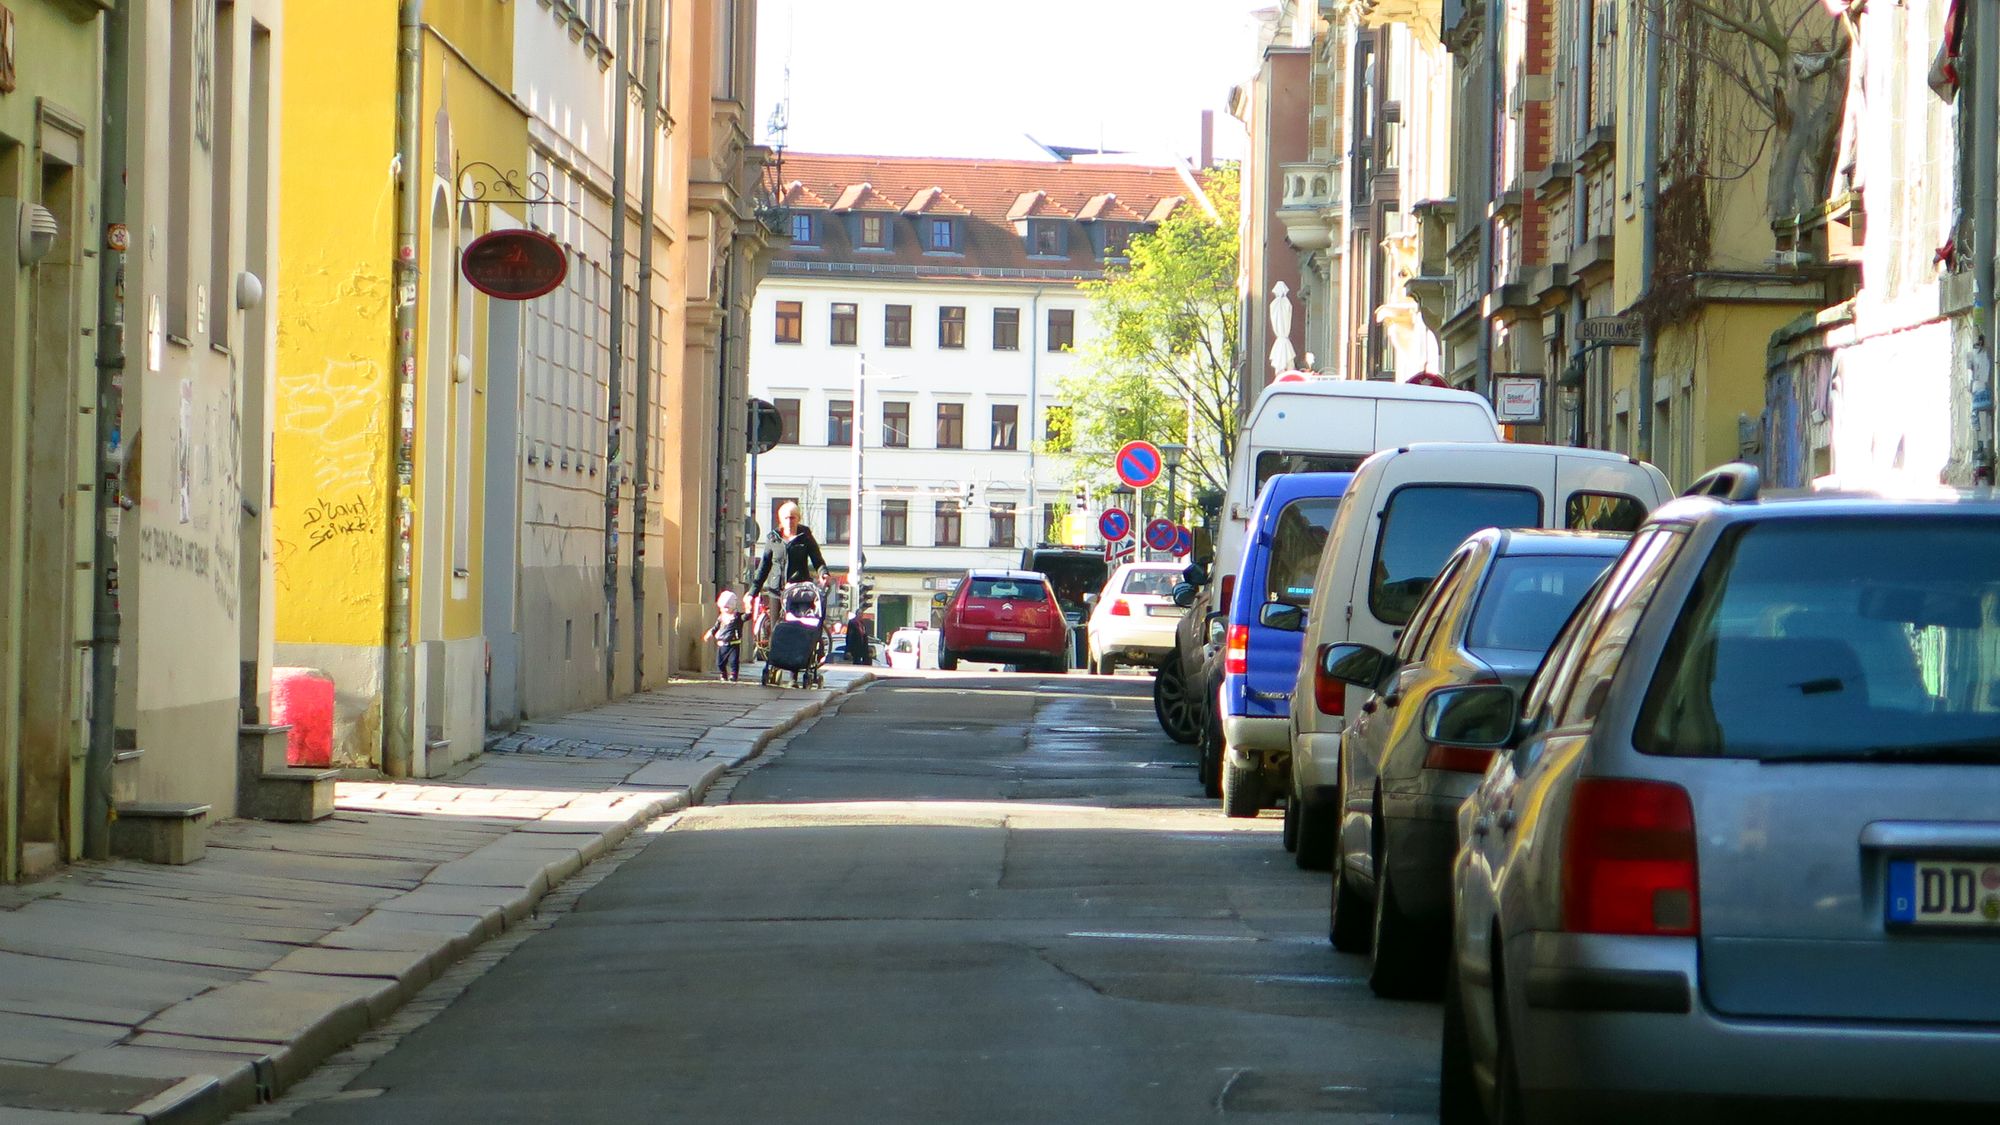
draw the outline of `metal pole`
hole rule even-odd
[[[91,859],[109,859],[119,651],[121,628],[117,550],[124,508],[124,447],[122,441],[122,383],[126,366],[123,299],[128,238],[126,173],[128,164],[130,7],[120,4],[107,11],[104,35],[105,66],[100,201],[104,236],[99,262],[98,291],[96,458],[96,519],[93,566],[93,613],[91,651],[91,697],[84,783],[83,855]]]
[[[1991,485],[1995,475],[1994,397],[1996,324],[1995,319],[1996,223],[1996,178],[2000,178],[2000,105],[2000,7],[1990,0],[1971,9],[1974,23],[1971,96],[1973,147],[1972,153],[1974,309],[1976,332],[1984,346],[1975,351],[1975,366],[1972,372],[1973,482]]]
[[[862,549],[863,505],[864,404],[866,361],[863,353],[857,356],[851,411],[851,461],[848,584],[855,597],[859,598],[863,572]]]
[[[1484,164],[1489,181],[1485,195],[1489,203],[1497,198],[1499,186],[1496,181],[1500,159],[1497,115],[1505,105],[1502,72],[1502,35],[1505,25],[1503,15],[1506,9],[1498,5],[1488,5],[1483,34],[1487,57],[1488,83],[1487,119],[1483,129],[1487,159]],[[1482,308],[1480,319],[1480,345],[1477,359],[1475,391],[1492,402],[1494,398],[1493,377],[1493,356],[1494,334],[1492,320]],[[1494,218],[1481,214],[1481,278],[1482,299],[1494,290],[1496,267]],[[1364,371],[1361,377],[1366,378],[1372,373]]]
[[[413,647],[411,635],[414,420],[415,413],[417,301],[422,276],[418,258],[424,176],[421,155],[421,97],[423,0],[404,0],[399,11],[399,44],[397,145],[400,174],[398,180],[397,286],[394,320],[397,393],[395,405],[388,621],[385,639],[383,772],[392,777],[411,777],[415,760]]]
[[[637,299],[639,324],[635,352],[636,405],[634,461],[638,467],[633,486],[633,561],[632,585],[633,691],[645,690],[644,618],[646,577],[646,526],[651,454],[651,434],[654,424],[653,271],[660,99],[662,0],[646,0],[643,69],[640,77],[642,129],[641,174],[641,240],[638,263]]]
[[[1635,420],[1636,450],[1630,452],[1641,460],[1652,461],[1653,443],[1652,422],[1657,333],[1644,308],[1653,291],[1653,275],[1656,268],[1659,197],[1660,52],[1659,0],[1649,0],[1646,6],[1644,40],[1644,115],[1640,151],[1642,179],[1641,282],[1638,303],[1641,307],[1641,327],[1635,387]]]
[[[613,101],[610,260],[610,326],[604,494],[604,586],[606,625],[605,685],[607,698],[615,697],[618,622],[619,518],[623,470],[622,441],[626,314],[625,300],[628,156],[630,133],[631,0],[616,0],[617,39],[613,69]]]

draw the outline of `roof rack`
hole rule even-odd
[[[1718,467],[1701,476],[1681,495],[1686,496],[1707,496],[1730,502],[1742,502],[1759,499],[1762,475],[1757,467],[1743,462],[1735,462]]]

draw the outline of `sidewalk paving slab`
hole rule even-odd
[[[334,816],[310,825],[227,820],[211,827],[205,859],[183,868],[123,862],[77,864],[35,884],[0,889],[0,1121],[10,1125],[201,1125],[275,1096],[399,1007],[474,947],[526,917],[551,888],[655,818],[695,803],[718,778],[839,697],[875,679],[868,669],[829,667],[826,692],[691,680],[493,737],[485,753],[447,779],[341,781]]]

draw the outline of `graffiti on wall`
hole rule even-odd
[[[365,494],[357,492],[343,499],[319,498],[305,509],[303,526],[309,541],[308,550],[314,550],[338,538],[351,535],[371,535],[378,529],[374,514]]]

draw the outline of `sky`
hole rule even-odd
[[[759,0],[756,140],[769,144],[768,124],[789,83],[788,148],[799,151],[883,155],[1043,158],[1028,135],[1046,143],[1193,159],[1199,152],[1201,110],[1214,109],[1217,156],[1240,159],[1246,144],[1243,128],[1227,112],[1228,90],[1249,77],[1257,64],[1250,11],[1270,5],[1241,0]]]

